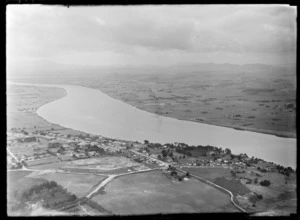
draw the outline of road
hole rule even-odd
[[[88,215],[91,216],[91,215],[83,206],[79,205],[84,212]]]
[[[92,197],[93,194],[97,193],[100,189],[106,185],[115,178],[122,176],[134,174],[138,173],[147,172],[160,169],[162,168],[153,168],[155,169],[150,169],[138,171],[134,171],[126,173],[115,175],[109,175],[109,177],[101,182],[95,189],[86,196],[88,198]]]
[[[210,185],[212,185],[216,187],[224,190],[230,195],[230,199],[233,204],[241,211],[247,213],[247,211],[242,208],[234,202],[234,196],[232,192],[212,182],[196,175],[190,173],[190,176],[195,177],[193,178],[199,179],[209,184]],[[187,172],[178,168],[175,168],[179,171],[184,173],[188,173]]]
[[[192,176],[197,179],[199,179],[207,183],[225,191],[230,195],[230,199],[233,204],[234,205],[241,211],[247,213],[247,211],[242,208],[234,202],[234,196],[232,192],[216,184],[201,177],[193,174],[190,174],[190,176]],[[170,165],[169,163],[161,161],[155,158],[150,157],[139,152],[132,150],[131,151],[142,156],[158,161],[158,162],[163,164],[167,166]],[[177,170],[183,173],[187,173],[186,171],[182,170],[177,167],[176,168]]]
[[[157,162],[166,166],[169,166],[170,164],[166,162],[164,162],[160,160],[149,156],[142,153],[138,152],[134,150],[129,150],[134,153],[150,159],[157,161]]]
[[[7,151],[17,162],[21,164],[22,168],[22,170],[28,170],[28,168],[27,168],[22,164],[24,163],[21,163],[18,159],[8,148],[7,146]]]
[[[97,186],[95,190],[94,190],[85,197],[89,198],[91,197],[91,196],[99,191],[101,187],[103,187],[115,178],[121,176],[133,174],[137,173],[146,172],[154,170],[161,169],[162,168],[154,168],[156,169],[151,169],[140,171],[135,171],[127,173],[116,175],[109,175],[109,177],[103,181]],[[247,213],[247,211],[242,208],[234,202],[234,196],[232,192],[218,185],[199,176],[192,174],[189,175],[197,179],[199,179],[207,183],[225,191],[230,195],[230,199],[233,204],[241,211]],[[144,154],[136,151],[134,150],[129,150],[134,153],[142,156],[152,160],[156,161],[160,164],[167,166],[172,165],[170,164]],[[20,162],[11,151],[7,148],[7,150],[12,157],[18,162],[20,163]],[[26,168],[21,162],[22,166],[23,171],[24,170],[33,171],[43,171],[41,170],[35,170]],[[187,172],[178,168],[175,168],[179,171],[183,173],[187,173]],[[58,138],[62,140],[66,140],[68,139]]]

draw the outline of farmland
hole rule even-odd
[[[87,159],[83,159],[70,162],[66,165],[66,168],[91,168],[103,170],[105,171],[108,170],[123,168],[137,166],[141,165],[124,157],[120,157],[112,156],[110,157],[100,157]]]
[[[213,181],[217,178],[222,177],[229,177],[231,176],[230,169],[226,168],[218,167],[214,167],[196,168],[191,167],[189,168],[183,168],[183,170],[188,171],[191,173],[206,179],[212,181]]]
[[[41,170],[48,169],[52,170],[53,169],[61,169],[66,165],[67,161],[59,161],[61,162],[47,163],[31,166],[29,167],[32,169]]]
[[[76,174],[56,173],[48,173],[40,174],[36,172],[34,172],[28,177],[37,178],[41,178],[45,179],[49,181],[53,180],[64,187],[68,189],[68,191],[76,195],[76,196],[81,197],[85,195],[88,191],[100,182],[106,178],[105,176],[102,176],[90,174],[82,175],[84,174]]]
[[[82,77],[64,77],[41,79],[17,79],[21,82],[54,83],[65,83],[98,89],[112,97],[123,101],[140,109],[157,114],[179,119],[228,127],[264,133],[274,134],[280,136],[295,137],[295,119],[296,115],[295,106],[296,95],[295,72],[291,69],[268,68],[254,69],[234,67],[220,70],[220,67],[211,65],[211,69],[206,70],[192,66],[190,70],[184,68],[166,69],[160,69],[155,73],[149,73],[139,74],[139,70],[133,70],[119,69],[113,74],[97,74],[89,73]]]
[[[117,214],[127,215],[138,214],[169,213],[182,213],[186,212],[190,213],[201,212],[239,212],[230,202],[229,196],[213,188],[194,179],[181,182],[174,182],[169,179],[158,171],[153,171],[148,173],[136,174],[117,178],[105,187],[105,193],[93,197],[94,202],[95,201],[105,208]]]
[[[8,171],[8,185],[9,205],[17,201],[13,194],[22,184],[25,190],[37,184],[53,180],[80,198],[91,192],[109,175],[117,175],[152,168],[160,168],[164,172],[158,171],[116,177],[97,193],[93,194],[92,200],[96,203],[86,202],[80,207],[70,208],[68,214],[87,215],[86,209],[90,215],[128,214],[200,212],[234,212],[239,211],[231,202],[228,194],[192,178],[180,181],[178,177],[169,178],[163,174],[167,167],[166,162],[177,167],[182,167],[191,173],[211,181],[229,190],[234,194],[236,203],[250,212],[263,212],[267,210],[280,210],[286,214],[296,212],[295,172],[257,158],[250,158],[246,155],[234,155],[218,147],[196,146],[190,147],[184,143],[162,144],[130,142],[92,135],[54,125],[42,119],[29,109],[22,112],[17,110],[12,114],[19,114],[8,134],[8,148],[9,170],[22,168],[12,156],[10,152],[25,163],[28,171],[20,170]],[[35,215],[55,213],[41,207],[27,214]],[[268,187],[259,184],[266,179],[272,182]],[[262,196],[262,200],[255,200],[257,195]],[[267,172],[262,172],[259,167],[267,169]],[[258,183],[253,183],[256,177]],[[26,92],[27,85],[22,92]],[[163,152],[168,156],[162,156]]]

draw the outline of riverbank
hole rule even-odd
[[[233,153],[243,153],[287,166],[296,167],[295,155],[296,151],[296,140],[255,133],[208,125],[185,121],[178,120],[149,113],[138,109],[120,101],[113,99],[97,90],[75,86],[68,86],[56,85],[66,89],[68,95],[62,99],[50,103],[41,107],[38,112],[42,117],[53,123],[88,133],[102,135],[106,137],[115,138],[132,141],[141,141],[148,140],[161,143],[180,142],[186,143],[190,145],[211,145],[231,149]]]
[[[257,84],[257,77],[261,78],[260,82],[268,83],[268,87],[273,86],[278,89],[272,92],[262,89],[265,87],[249,90],[244,88],[252,85],[250,79],[242,82],[246,85],[241,87],[241,81],[228,83],[228,76],[222,76],[211,73],[198,75],[188,74],[184,80],[184,84],[180,75],[164,76],[155,75],[154,78],[149,75],[126,75],[119,74],[117,78],[114,74],[106,76],[102,75],[82,77],[69,77],[37,79],[33,78],[23,79],[13,79],[22,82],[28,82],[54,84],[63,84],[76,85],[96,89],[114,98],[122,101],[141,110],[158,115],[181,120],[213,125],[278,136],[279,137],[296,138],[296,123],[295,103],[293,108],[286,108],[287,105],[295,102],[295,89],[292,85],[287,90],[286,83],[292,83],[292,77],[287,78],[279,75],[266,76],[254,75],[247,76],[254,80],[255,85],[262,86]],[[238,74],[231,76],[230,80],[235,79],[242,77]],[[207,82],[213,82],[214,86],[203,82],[206,78]],[[270,82],[271,78],[275,82]]]
[[[139,155],[146,158],[142,164],[150,166],[148,162],[151,158],[145,154],[136,152],[137,151],[129,150],[124,146],[131,146],[137,150],[139,149],[142,153],[142,148],[149,147],[154,143],[146,144],[141,144],[133,142],[126,142],[119,140],[113,140],[108,138],[104,138],[99,136],[93,136],[88,133],[83,133],[70,129],[65,128],[59,125],[56,125],[41,118],[36,113],[32,112],[27,112],[29,113],[34,117],[39,118],[43,121],[49,125],[44,128],[45,130],[39,129],[39,124],[35,124],[36,128],[27,128],[23,130],[24,133],[28,132],[28,137],[32,136],[37,135],[39,140],[29,143],[23,143],[23,144],[16,142],[15,146],[9,145],[8,148],[11,148],[19,157],[23,154],[30,154],[29,151],[34,149],[37,150],[30,153],[36,155],[33,157],[38,157],[42,154],[42,149],[50,142],[62,142],[64,147],[64,152],[60,152],[58,157],[63,158],[67,159],[68,156],[62,157],[62,155],[69,154],[75,140],[76,144],[82,143],[86,143],[86,145],[93,149],[84,150],[83,147],[81,150],[86,153],[93,155],[91,158],[85,160],[96,162],[98,158],[103,164],[104,160],[98,156],[95,156],[93,151],[94,149],[92,145],[88,144],[84,141],[94,141],[93,146],[95,144],[99,147],[96,149],[107,149],[106,153],[112,163],[116,163],[119,165],[119,161],[112,158],[112,154],[108,152],[112,150],[117,150],[114,154],[118,154],[119,149],[113,149],[117,146],[123,146],[122,150],[124,155],[122,155],[126,161],[128,157],[128,159],[133,161],[137,158],[132,158],[132,154]],[[265,203],[261,203],[263,206],[263,208],[259,207],[262,211],[268,210],[269,199],[275,198],[278,193],[277,188],[274,192],[273,186],[280,187],[280,191],[290,190],[292,195],[293,191],[292,191],[295,187],[293,182],[282,174],[277,171],[274,164],[268,164],[258,160],[259,161],[249,162],[251,167],[244,167],[238,163],[230,165],[234,170],[236,169],[240,170],[240,172],[244,170],[247,173],[237,173],[237,175],[250,175],[251,171],[255,172],[259,172],[260,177],[258,183],[266,176],[271,180],[271,187],[267,188],[258,184],[257,184],[253,184],[253,191],[263,195],[263,198],[266,198]],[[48,173],[46,172],[38,177],[42,177],[46,176],[53,180],[57,181],[60,180],[62,185],[67,187],[69,191],[70,190],[78,190],[75,192],[81,192],[79,188],[82,188],[82,181],[85,185],[85,187],[93,189],[97,176],[93,175],[99,175],[99,170],[91,169],[89,161],[85,165],[85,167],[89,167],[89,173],[87,168],[85,170],[86,174],[82,174],[84,169],[80,169],[76,171],[74,170],[70,172],[80,172],[80,175],[75,175],[75,173],[71,173],[63,172],[59,171],[58,173],[52,172]],[[202,208],[199,210],[199,206],[196,206],[195,211],[206,211],[212,204],[213,206],[213,210],[219,212],[229,212],[230,210],[235,211],[228,205],[224,206],[215,200],[214,197],[211,193],[198,194],[199,184],[195,182],[195,191],[188,193],[188,196],[184,196],[184,202],[192,201],[194,204],[193,200],[197,200],[197,195],[202,198],[200,202]],[[151,178],[148,173],[144,178],[141,173],[137,177],[138,179],[133,179],[134,177],[130,176],[129,180],[133,180],[133,185],[130,182],[129,186],[137,186],[133,189],[135,193],[136,192],[141,191],[141,193],[133,194],[136,196],[132,197],[132,202],[135,203],[134,208],[138,204],[140,204],[141,209],[149,210],[147,205],[143,205],[139,203],[140,200],[145,199],[145,194],[147,199],[151,199],[155,203],[157,199],[157,193],[153,192],[151,184],[146,186],[146,188],[140,188],[141,185],[143,185],[143,178],[148,183],[150,182]],[[126,201],[126,192],[123,191],[116,194],[123,196],[119,196],[115,201],[111,200],[114,194],[114,189],[113,191],[109,190],[114,187],[114,181],[110,183],[104,192],[100,189],[95,197],[96,202],[106,208],[109,208],[109,210],[120,210],[118,204],[122,205],[125,197]],[[173,189],[171,190],[169,185],[167,187],[172,192],[168,193],[173,196],[171,197],[164,193],[164,198],[173,198],[170,203],[178,202],[178,197],[174,197],[174,193],[177,193],[179,189],[179,191],[186,191],[187,188],[192,188],[188,185],[194,181],[192,180],[177,182],[175,181]],[[29,170],[40,172],[40,169],[46,171],[47,169],[56,170],[54,169],[61,170],[61,166],[64,166],[66,162],[53,162],[49,164],[42,164],[39,168],[35,165],[32,167],[38,170]],[[207,169],[209,174],[219,177],[225,176],[219,172],[215,171],[211,172],[211,169],[216,169],[216,167],[199,167],[193,164],[193,168],[201,170],[201,177],[205,176],[202,171]],[[275,170],[272,175],[276,176],[275,180],[269,173],[264,173],[260,171],[255,167],[252,167],[252,165],[262,167],[266,164],[272,166]],[[187,162],[193,163],[197,159],[201,160],[196,156],[187,157],[178,161],[178,166]],[[163,206],[159,206],[159,210],[157,207],[152,207],[153,211],[155,214],[159,211],[169,212],[168,207]],[[130,214],[135,213],[135,209],[130,209],[130,207],[123,207],[125,211],[120,213],[127,213],[129,209]],[[157,185],[162,186],[161,182],[157,183],[158,178],[156,176],[152,184],[157,190]],[[28,117],[25,112],[20,112],[23,114],[18,116],[18,122],[22,121],[24,117]],[[295,212],[294,203],[291,203],[288,208],[289,213]],[[212,166],[217,165],[218,161],[213,162],[211,155],[204,158],[211,160]],[[178,158],[179,153],[175,152],[175,149],[179,149],[181,147],[171,148],[175,156],[174,157]],[[79,164],[83,163],[84,159],[77,158],[73,158],[70,160],[78,160]],[[162,145],[158,153],[160,155],[163,149],[169,151],[171,149],[165,148]],[[121,172],[132,172],[132,168],[127,167]],[[217,192],[212,192],[218,194],[215,198],[220,198],[220,196],[227,196],[226,194],[222,195]],[[59,100],[62,101],[66,98],[71,94],[68,92],[67,96]],[[162,190],[158,190],[160,195],[161,191],[165,193],[169,191]],[[246,202],[245,206],[253,204],[250,202]],[[232,163],[236,161],[236,157],[235,160],[227,159]],[[126,185],[127,179],[126,181],[121,188],[123,189]],[[46,139],[50,138],[49,141],[43,141],[43,138]],[[36,123],[39,123],[38,119],[33,121]],[[189,211],[185,209],[180,211],[182,212]],[[70,175],[73,177],[72,180],[69,180]],[[170,184],[170,179],[165,183]],[[31,161],[27,161],[29,166],[31,163]],[[82,175],[88,175],[84,179]],[[288,204],[285,200],[282,204]],[[219,169],[225,169],[227,168],[219,167]],[[36,145],[40,150],[35,149]],[[194,197],[190,197],[191,194],[195,195]],[[39,160],[48,160],[44,158],[45,159],[36,159]],[[69,182],[73,182],[70,187]],[[69,106],[73,109],[74,109],[74,106]],[[115,142],[117,144],[112,144],[111,142]],[[62,108],[65,106],[58,105]],[[197,149],[204,148],[202,147],[198,147]],[[23,132],[15,132],[19,134]],[[294,176],[293,172],[290,176]],[[177,187],[185,187],[181,189]],[[289,201],[289,197],[285,199]],[[94,190],[89,191],[94,193]],[[180,195],[181,198],[185,195]],[[38,131],[37,134],[33,132]],[[159,161],[158,158],[154,160]],[[246,210],[250,209],[248,206]],[[256,211],[253,207],[252,210]],[[80,99],[85,97],[79,97]],[[103,105],[104,108],[107,105]],[[245,161],[242,158],[241,161]],[[281,182],[278,182],[280,178]],[[208,186],[202,186],[203,188]],[[119,211],[115,212],[119,214]],[[100,213],[96,213],[97,216]],[[151,157],[154,155],[152,153]],[[218,207],[221,209],[216,209]],[[272,187],[272,189],[268,189]],[[52,102],[55,103],[56,101]],[[166,203],[167,201],[163,202]]]

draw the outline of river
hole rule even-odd
[[[101,135],[106,137],[137,141],[143,142],[145,140],[158,143],[181,142],[191,145],[208,145],[225,148],[229,148],[235,154],[242,153],[269,161],[286,166],[296,167],[296,139],[279,137],[272,135],[247,131],[236,130],[231,128],[217,126],[194,122],[179,120],[158,115],[141,110],[128,104],[107,95],[98,90],[79,86],[65,85],[47,85],[66,89],[67,93],[65,97],[49,103],[39,108],[37,114],[50,122],[58,124],[65,127],[93,134]],[[35,85],[46,86],[39,84],[30,84]]]

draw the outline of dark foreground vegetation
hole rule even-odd
[[[42,207],[47,209],[56,210],[60,209],[75,202],[77,199],[76,195],[69,193],[66,189],[59,185],[54,181],[44,181],[46,182],[34,185],[27,189],[23,190],[16,191],[14,194],[15,200],[8,205],[8,212],[13,214],[16,210],[18,212],[22,211],[26,213],[31,211],[37,207]]]

